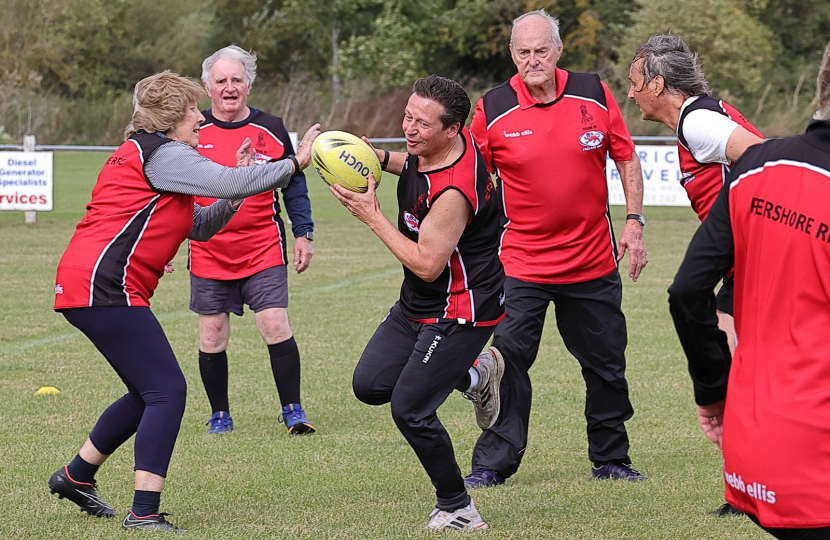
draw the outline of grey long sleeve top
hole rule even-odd
[[[228,167],[218,164],[203,156],[187,144],[179,141],[173,141],[159,147],[147,159],[144,168],[148,182],[156,191],[188,194],[222,199],[207,207],[194,204],[193,227],[188,238],[199,241],[206,241],[219,231],[233,216],[235,212],[229,199],[239,199],[272,189],[286,187],[295,171],[291,160],[286,159],[254,167]]]

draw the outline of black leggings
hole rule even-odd
[[[108,407],[99,418],[89,436],[97,451],[109,456],[135,433],[135,470],[147,471],[165,477],[185,409],[186,382],[165,334],[149,307],[89,307],[61,310],[66,319],[88,337],[117,373],[127,387],[128,392]]]

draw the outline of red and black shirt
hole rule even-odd
[[[432,282],[426,282],[404,266],[404,280],[401,288],[400,305],[405,316],[420,322],[432,322],[449,321],[472,325],[496,325],[504,316],[503,300],[504,271],[498,256],[499,223],[498,204],[494,185],[468,130],[464,127],[459,135],[463,138],[465,146],[463,155],[449,167],[432,171],[417,171],[417,156],[408,156],[398,184],[397,193],[399,207],[398,230],[413,242],[418,242],[420,224],[426,218],[433,203],[447,190],[454,189],[463,194],[473,210],[473,216],[463,232],[454,251],[441,275]]]
[[[616,244],[608,211],[608,193],[605,172],[607,152],[616,161],[632,160],[634,147],[613,95],[596,74],[574,73],[556,68],[557,98],[549,103],[536,102],[518,75],[488,92],[477,104],[470,129],[490,170],[498,175],[506,223],[503,233],[500,256],[508,276],[535,283],[558,284],[583,282],[602,277],[616,270]]]
[[[711,206],[714,202],[723,185],[732,163],[703,162],[696,160],[684,133],[684,120],[692,112],[698,110],[709,110],[727,117],[748,131],[762,138],[761,134],[739,111],[723,101],[705,95],[699,97],[693,102],[684,108],[678,122],[677,132],[678,140],[679,166],[681,173],[681,184],[686,191],[693,209],[701,221],[705,219]]]
[[[244,278],[271,267],[285,265],[287,261],[284,223],[280,217],[279,197],[277,190],[270,190],[247,198],[231,221],[207,242],[190,241],[190,273],[203,278],[226,280]],[[267,163],[295,154],[290,138],[281,118],[252,108],[249,117],[241,121],[230,123],[217,120],[209,110],[203,112],[206,120],[200,131],[198,152],[216,163],[231,167],[236,167],[236,152],[246,137],[250,138],[257,165]],[[300,171],[293,176],[289,185],[281,190],[295,236],[300,236],[313,230],[310,203],[304,174]],[[197,196],[196,203],[206,207],[217,199]]]
[[[167,262],[172,260],[179,246],[193,228],[194,197],[190,195],[157,191],[149,184],[144,172],[144,163],[157,148],[172,140],[154,134],[136,133],[120,146],[107,161],[99,175],[85,216],[79,224],[58,266],[55,291],[56,295],[55,309],[100,306],[148,306]]]
[[[669,293],[674,321],[690,366],[697,404],[708,405],[724,398],[723,447],[727,502],[758,517],[762,526],[774,528],[813,528],[830,526],[830,390],[830,170],[830,121],[813,121],[803,135],[750,146],[728,175],[727,182],[691,243]],[[718,330],[712,287],[735,265],[734,314],[738,344],[729,370],[729,351],[724,335]]]

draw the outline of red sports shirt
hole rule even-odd
[[[85,216],[79,224],[58,266],[55,290],[56,296],[55,309],[100,306],[148,306],[166,264],[174,255],[193,227],[193,195],[157,192],[148,183],[143,170],[144,162],[155,149],[172,140],[152,134],[139,133],[133,135],[112,154],[99,175]]]
[[[773,528],[809,528],[830,527],[830,312],[830,122],[813,122],[801,136],[769,141],[749,148],[728,175],[727,184],[693,239],[669,293],[673,315],[695,385],[695,400],[700,406],[715,403],[726,396],[723,424],[723,452],[727,502],[756,516],[763,526]],[[712,287],[735,264],[734,314],[738,343],[730,370],[728,346],[722,332],[718,331]]]
[[[230,280],[248,277],[265,269],[286,264],[285,228],[280,213],[279,197],[276,190],[271,190],[247,198],[231,221],[207,242],[191,241],[189,267],[191,273],[199,277],[220,280]],[[226,166],[236,166],[236,152],[246,137],[250,137],[257,163],[264,163],[283,158],[286,154],[287,134],[281,120],[277,117],[258,111],[245,121],[230,124],[217,121],[209,112],[205,110],[206,122],[200,131],[198,152],[213,161]],[[215,198],[197,197],[196,202],[204,207],[214,202]]]
[[[602,277],[616,270],[616,244],[608,211],[608,196],[605,172],[606,152],[616,161],[631,160],[635,148],[613,96],[596,74],[574,73],[556,68],[557,95],[553,103],[536,103],[518,75],[490,91],[477,103],[471,130],[489,169],[498,175],[507,221],[501,242],[501,258],[508,276],[535,283],[558,284],[583,282]]]

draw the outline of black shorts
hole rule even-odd
[[[733,315],[733,300],[734,278],[728,277],[724,277],[722,285],[716,296],[716,304],[717,310],[725,313],[731,316]]]
[[[244,304],[248,305],[255,313],[269,308],[288,308],[288,291],[287,268],[284,264],[263,270],[246,278],[231,280],[217,280],[199,277],[191,274],[191,286],[190,309],[199,314],[207,314],[232,313],[242,316]]]

